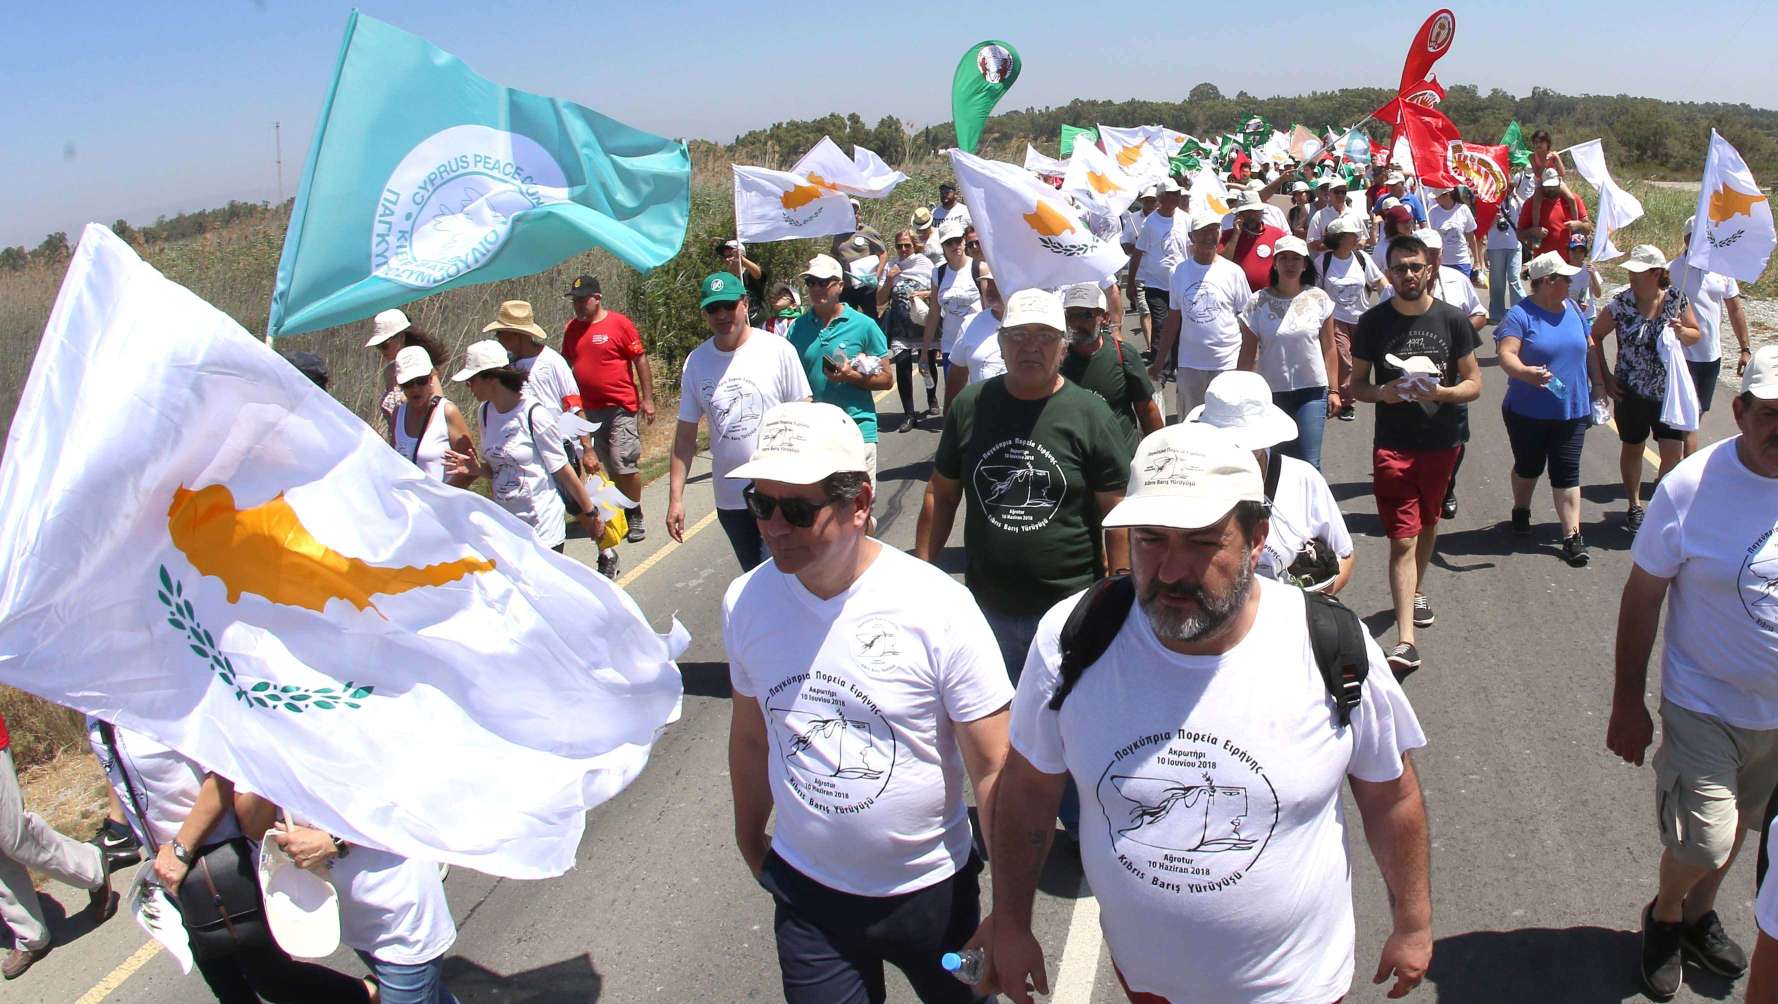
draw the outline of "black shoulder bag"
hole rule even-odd
[[[225,957],[240,951],[274,946],[275,942],[265,919],[263,901],[250,844],[245,836],[239,836],[198,848],[185,878],[173,895],[189,937],[194,957],[206,959]],[[113,725],[102,721],[98,725],[101,738],[117,768],[152,854],[158,855],[159,848],[154,839],[145,803],[135,788],[117,746]]]

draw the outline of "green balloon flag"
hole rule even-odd
[[[952,104],[958,148],[973,153],[976,149],[986,120],[996,104],[1017,79],[1021,69],[1021,60],[1016,50],[1008,42],[989,40],[974,44],[962,57],[954,74]]]

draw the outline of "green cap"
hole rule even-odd
[[[717,303],[733,303],[746,294],[741,280],[730,272],[718,272],[710,275],[702,282],[700,308],[704,308]]]

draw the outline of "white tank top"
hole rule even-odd
[[[445,481],[444,454],[450,447],[446,420],[443,411],[444,402],[442,398],[433,409],[418,441],[406,433],[406,415],[409,407],[405,401],[396,408],[393,423],[396,450],[413,462],[429,477],[439,481]]]

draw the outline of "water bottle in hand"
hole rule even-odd
[[[1552,373],[1550,373],[1549,378],[1544,387],[1553,394],[1558,397],[1565,397],[1565,385],[1563,381]]]
[[[980,947],[957,952],[945,953],[941,958],[941,967],[963,983],[973,985],[979,983],[984,975],[985,953]]]

